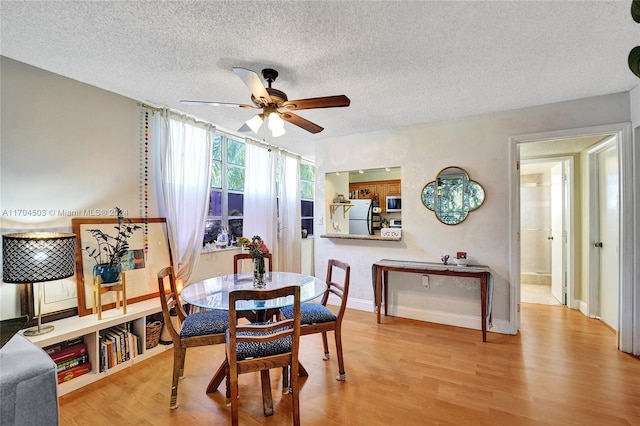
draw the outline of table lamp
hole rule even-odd
[[[38,283],[39,287],[37,318],[37,326],[24,331],[24,335],[40,335],[50,332],[54,329],[53,325],[41,326],[41,308],[43,291],[42,282],[58,280],[72,276],[75,272],[75,258],[76,238],[75,234],[50,232],[28,232],[28,233],[3,234],[3,281],[7,283]]]

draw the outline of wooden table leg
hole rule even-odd
[[[376,266],[376,290],[375,299],[376,307],[377,323],[380,323],[381,308],[382,288],[382,270],[380,266]]]
[[[218,368],[218,369],[207,386],[206,393],[216,392],[222,381],[226,376],[226,370],[227,364],[226,359],[222,363]]]
[[[298,363],[299,373],[299,377],[308,377],[308,375],[309,375],[307,371],[299,361]]]
[[[482,330],[482,334],[483,342],[486,342],[486,334],[487,312],[487,275],[483,274],[481,278],[481,312]]]
[[[382,286],[384,297],[384,315],[388,317],[388,277],[389,271],[386,270],[385,269],[383,273]]]
[[[273,402],[271,388],[270,378],[270,374],[268,369],[260,371],[261,377],[261,382],[263,402],[263,411],[265,416],[270,416],[274,414],[273,407]]]

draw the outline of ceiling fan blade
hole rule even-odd
[[[350,99],[344,95],[339,95],[335,96],[332,96],[313,98],[286,101],[281,104],[281,111],[310,109],[321,108],[346,107],[350,105]]]
[[[202,105],[211,106],[236,107],[245,108],[258,108],[253,105],[243,104],[231,103],[217,102],[209,101],[187,100],[181,100],[180,103],[187,105],[194,105],[198,106]]]
[[[238,132],[247,132],[251,131],[250,127],[245,123],[238,129]]]
[[[297,126],[311,133],[318,133],[325,129],[324,128],[297,115],[290,113],[286,112],[279,115],[284,120]]]
[[[258,100],[263,100],[263,103],[272,103],[271,98],[264,85],[257,74],[253,71],[245,68],[239,67],[234,67],[233,70],[250,90],[254,97]]]

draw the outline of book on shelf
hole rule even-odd
[[[100,331],[99,337],[100,347],[100,371],[104,371],[117,365],[126,362],[139,355],[138,345],[139,339],[131,330],[133,323],[126,323],[115,326]]]
[[[58,373],[57,376],[58,384],[69,381],[69,380],[87,373],[91,371],[91,365],[88,361],[86,363],[78,365],[67,370]]]
[[[115,345],[115,341],[113,337],[107,333],[103,333],[105,334],[101,334],[101,352],[103,356],[105,363],[101,368],[101,371],[104,371],[108,368],[110,368],[117,364],[117,358]]]
[[[61,342],[51,345],[44,347],[43,349],[47,354],[52,355],[60,352],[65,349],[80,343],[84,342],[84,336],[79,336],[79,337]]]
[[[125,323],[114,327],[113,328],[120,337],[122,350],[123,361],[127,361],[132,357],[130,343],[129,335],[131,334],[129,330],[129,323]]]
[[[49,355],[56,364],[57,364],[70,359],[76,358],[87,353],[87,345],[83,342],[81,342],[65,348],[58,352]]]
[[[66,370],[70,369],[79,365],[87,363],[89,360],[88,354],[83,354],[78,357],[66,360],[56,364],[57,366],[57,372],[59,373]]]
[[[122,334],[119,330],[112,328],[108,329],[108,333],[113,339],[115,345],[116,353],[117,364],[119,364],[126,361],[126,352],[125,354],[126,348],[124,347]]]
[[[139,355],[139,351],[138,336],[133,333],[130,333],[130,346],[132,350],[132,358],[134,358],[138,356]]]

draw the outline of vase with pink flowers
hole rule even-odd
[[[251,256],[254,264],[254,268],[253,283],[255,288],[266,288],[265,273],[265,255],[269,253],[269,249],[268,248],[260,236],[256,235],[250,241],[244,237],[237,240],[247,249]]]

